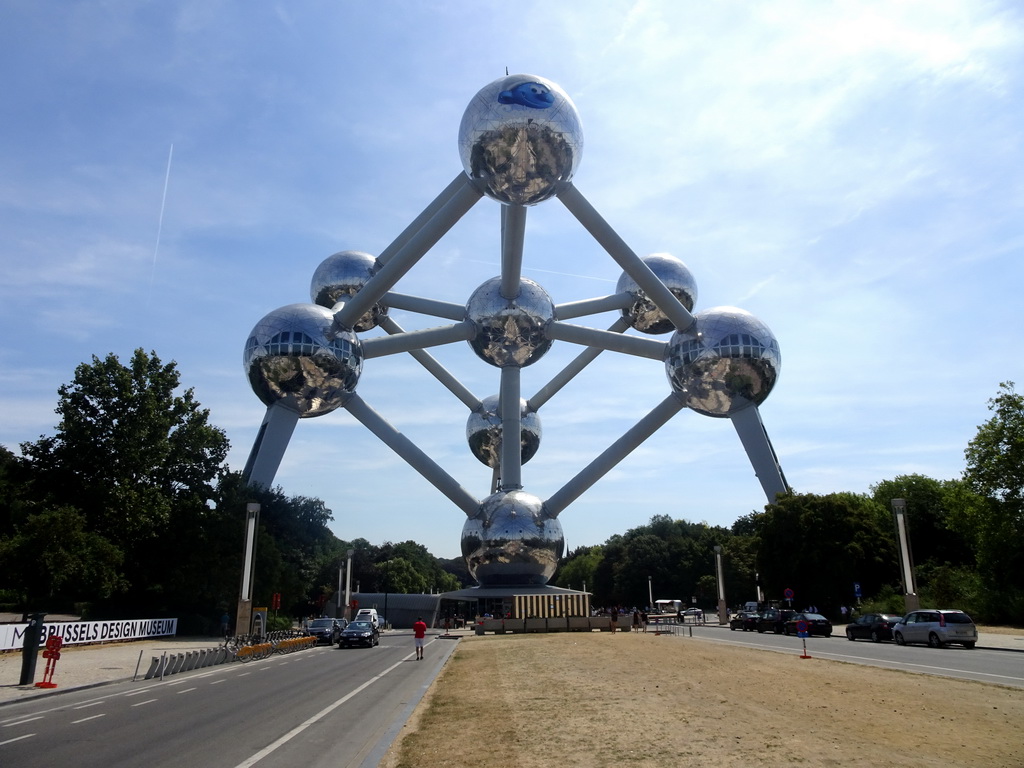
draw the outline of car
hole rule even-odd
[[[770,631],[777,633],[783,633],[785,629],[785,622],[796,613],[794,610],[788,609],[769,608],[761,613],[757,622],[756,629],[759,633]]]
[[[379,645],[379,630],[370,620],[353,620],[340,634],[337,641],[339,648],[346,648],[356,644],[368,647],[373,647]]]
[[[739,611],[730,618],[729,624],[730,630],[756,631],[759,616],[756,612],[744,611]]]
[[[703,623],[705,619],[705,613],[703,609],[697,608],[690,608],[681,612],[683,621],[691,620],[695,623]]]
[[[898,615],[883,613],[868,613],[859,617],[854,621],[847,625],[845,632],[847,639],[851,641],[858,639],[869,639],[874,642],[893,639],[892,628],[902,617]]]
[[[316,638],[317,644],[324,642],[330,644],[336,641],[337,635],[343,630],[345,620],[328,617],[323,617],[312,619],[307,623],[306,630],[307,635]]]
[[[948,609],[927,609],[909,612],[893,628],[893,637],[898,645],[905,645],[913,643],[925,643],[932,647],[941,648],[949,644],[959,644],[968,649],[974,649],[978,638],[977,629],[971,618],[964,611]]]
[[[807,633],[810,635],[820,635],[824,637],[831,637],[833,628],[831,623],[827,618],[820,614],[814,613],[795,613],[784,622],[784,634],[789,635],[796,635],[799,633],[798,626],[798,622],[805,622],[807,626]]]

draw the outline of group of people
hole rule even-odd
[[[632,630],[636,632],[647,632],[648,615],[646,611],[634,607],[631,612],[632,616]],[[631,615],[629,610],[618,606],[613,606],[604,611],[609,616],[611,632],[614,633],[618,628],[619,617]]]

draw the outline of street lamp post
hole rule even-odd
[[[252,616],[253,575],[257,527],[260,508],[260,503],[250,502],[246,504],[246,522],[242,577],[239,600],[236,615],[235,634],[249,634]]]
[[[348,621],[352,618],[350,614],[351,608],[351,580],[352,558],[354,554],[354,550],[350,548],[347,552],[346,579],[345,586],[345,617]]]
[[[906,517],[906,499],[892,499],[891,504],[894,515],[900,551],[900,560],[902,572],[905,596],[905,609],[906,613],[919,609],[920,605],[914,577],[912,554],[909,537],[908,523]]]
[[[654,603],[653,599],[652,586],[652,576],[649,575],[648,578],[649,596],[648,609],[653,610]]]
[[[718,593],[718,604],[719,624],[728,624],[728,612],[726,604],[724,578],[722,559],[722,547],[717,544],[714,548],[716,562]]]

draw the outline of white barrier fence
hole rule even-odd
[[[64,646],[68,645],[115,641],[134,640],[175,635],[177,630],[177,617],[167,619],[140,619],[85,622],[44,622],[40,646],[44,646],[48,637],[56,635],[61,636]],[[28,623],[0,624],[0,651],[19,650],[24,646],[24,637],[28,627]]]

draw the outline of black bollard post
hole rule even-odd
[[[45,615],[45,613],[31,613],[25,614],[25,618],[28,622],[24,637],[22,656],[22,669],[19,685],[31,685],[33,682]]]

